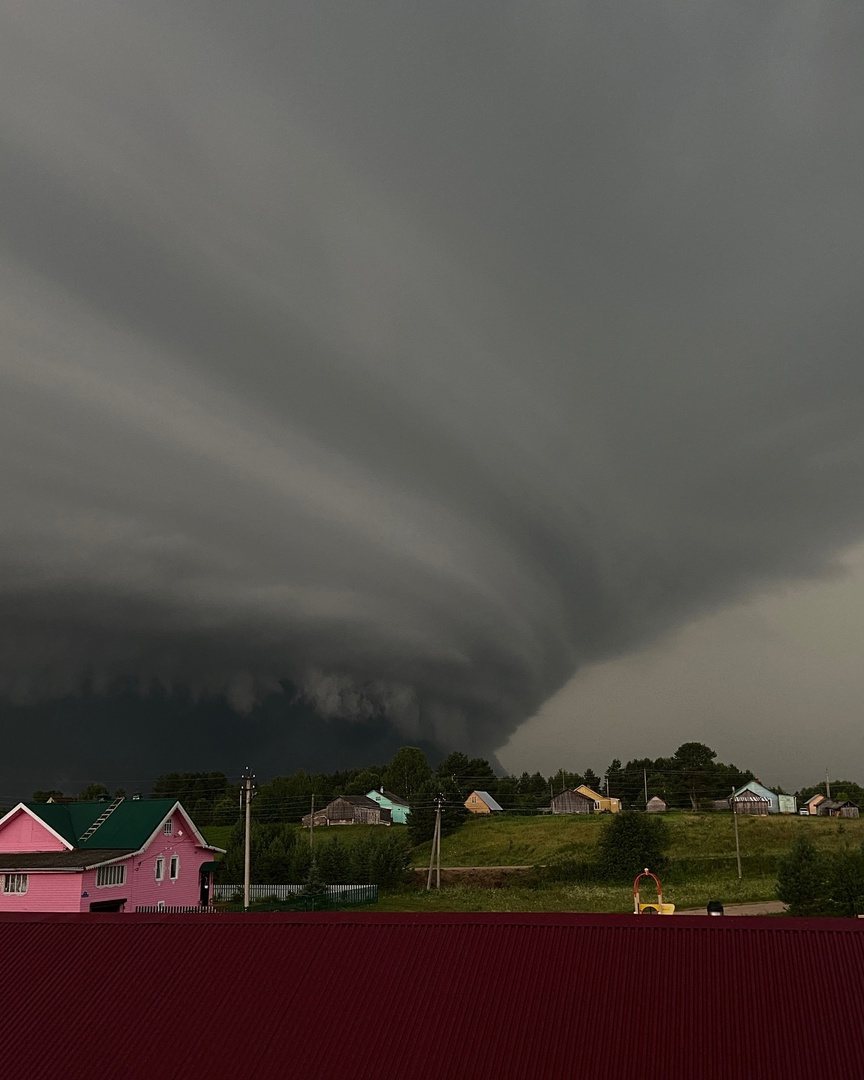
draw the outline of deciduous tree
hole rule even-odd
[[[399,749],[384,770],[382,781],[386,788],[409,799],[432,777],[432,771],[423,751],[417,747],[406,746]]]

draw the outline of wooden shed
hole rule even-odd
[[[770,801],[759,793],[747,788],[737,792],[735,798],[731,800],[733,811],[738,814],[755,815],[761,816],[770,814]]]
[[[658,796],[655,796],[650,799],[646,805],[646,812],[650,813],[667,812],[667,805],[665,801]]]
[[[858,806],[850,801],[839,801],[831,799],[825,799],[818,805],[817,814],[820,816],[824,816],[846,818],[859,818],[859,810]]]
[[[595,809],[595,801],[576,789],[570,789],[562,792],[551,800],[551,813],[556,814],[593,813]]]
[[[350,795],[348,796],[339,796],[326,806],[314,814],[314,823],[311,813],[304,816],[301,823],[305,826],[336,825],[371,824],[391,825],[392,819],[390,810],[363,795]]]

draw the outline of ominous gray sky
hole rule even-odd
[[[775,3],[381,2],[6,2],[0,44],[2,348],[0,352],[0,582],[4,691],[18,699],[70,690],[86,669],[98,680],[129,673],[219,691],[244,706],[286,676],[298,682],[326,716],[351,713],[355,686],[385,709],[402,736],[492,752],[560,690],[564,694],[516,737],[541,767],[634,745],[666,753],[714,716],[724,756],[765,755],[783,777],[809,756],[813,729],[795,715],[775,738],[790,688],[781,664],[745,708],[729,686],[744,659],[734,629],[701,646],[699,667],[715,696],[689,720],[643,709],[647,680],[673,699],[675,668],[663,665],[710,613],[778,588],[806,600],[834,588],[838,555],[864,535],[863,177],[864,173],[864,8],[849,3]],[[631,689],[596,721],[578,706],[582,680],[637,651],[642,660],[621,677]],[[849,627],[825,614],[825,662],[834,663]],[[852,726],[837,749],[850,769],[864,767],[861,737]],[[863,691],[859,649],[842,671]]]

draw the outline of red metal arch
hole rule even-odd
[[[636,876],[633,883],[634,911],[635,914],[640,914],[640,895],[639,884],[642,879],[646,877],[651,878],[655,883],[657,895],[657,914],[659,914],[663,903],[662,886],[659,878],[646,867],[641,873]]]

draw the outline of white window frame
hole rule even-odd
[[[156,858],[155,865],[155,881],[161,882],[164,878],[165,862],[164,857],[160,855]]]
[[[173,881],[177,880],[179,876],[180,862],[178,855],[172,855],[169,862],[169,879]]]
[[[4,894],[10,894],[21,895],[27,893],[29,886],[29,875],[25,873],[8,873],[4,875],[4,881],[3,890]]]
[[[126,884],[126,867],[124,863],[119,863],[97,867],[96,876],[96,888],[121,887]]]
[[[163,824],[163,835],[169,836],[173,835],[173,821],[170,819]]]

